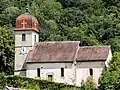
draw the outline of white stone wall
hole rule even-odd
[[[52,73],[53,73],[53,81],[67,83],[69,80],[69,84],[72,84],[71,80],[69,78],[71,77],[71,73],[72,63],[43,63],[45,64],[41,63],[39,64],[27,64],[27,77],[36,78],[37,78],[37,68],[41,68],[40,71],[41,80],[42,79],[47,80],[48,78],[47,74],[48,75]],[[61,68],[64,67],[65,68],[64,73],[65,76],[63,77],[61,77]]]
[[[39,36],[37,32],[31,31],[27,30],[29,31],[25,30],[27,31],[15,31],[15,46],[34,46],[34,42],[35,44],[34,39],[34,35],[36,35],[36,39],[37,43],[39,40]],[[22,36],[23,32],[26,36],[26,41],[22,41]]]
[[[29,50],[32,48],[30,47],[26,47],[27,49],[27,53],[26,54],[22,54],[21,51],[21,47],[17,48],[15,48],[15,70],[19,70],[22,69],[24,62],[25,64],[25,59]]]
[[[27,45],[32,46],[32,31],[15,31],[15,46],[29,46]],[[26,41],[22,41],[22,36],[23,32],[26,36]]]
[[[108,57],[105,63],[106,67],[110,66],[109,65],[109,63],[112,59],[112,53],[110,48],[109,52]]]
[[[41,80],[42,79],[46,80],[48,79],[47,75],[52,73],[53,75],[53,81],[58,82],[60,82],[68,84],[73,84],[74,70],[72,66],[73,63],[38,63],[40,64],[36,63],[37,64],[33,63],[31,64],[27,64],[27,77],[36,78],[37,78],[37,68],[41,68],[40,71]],[[105,64],[103,63],[105,62],[77,62],[76,71],[76,85],[79,86],[80,86],[82,80],[86,80],[87,77],[90,76],[89,73],[89,69],[92,68],[93,70],[93,79],[95,79],[96,84],[98,81],[98,79],[103,69]],[[64,72],[64,77],[61,77],[61,69],[62,67],[66,68],[64,70],[65,74]]]
[[[76,78],[77,82],[76,80],[77,85],[80,85],[82,81],[82,80],[86,81],[86,79],[89,75],[90,77],[90,74],[89,69],[92,68],[93,70],[93,79],[94,79],[96,84],[98,84],[98,77],[99,79],[101,72],[102,74],[102,71],[105,66],[104,62],[105,63],[106,62],[99,61],[97,62],[81,62],[77,63],[76,76]]]
[[[35,40],[35,34],[36,36],[36,42],[39,42],[39,36],[37,32],[32,32],[32,46],[34,46]]]
[[[39,36],[37,32],[31,31],[15,31],[15,71],[20,70],[24,68],[25,69],[24,67],[25,59],[27,55],[27,54],[29,51],[30,50],[33,48],[35,42],[34,39],[35,37],[34,36],[36,35],[36,42],[38,42]],[[21,51],[21,47],[25,47],[26,49],[26,54],[22,54]],[[23,32],[26,36],[26,41],[22,41],[22,36]],[[16,72],[13,74],[18,75],[23,75],[23,73],[24,73],[25,76],[25,72],[22,73],[23,72],[18,72],[20,71]]]

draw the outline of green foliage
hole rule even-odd
[[[113,6],[111,5],[119,6],[120,8],[120,1],[118,0],[102,0],[106,2],[104,3],[108,6]]]
[[[113,54],[112,62],[111,60],[109,67],[107,69],[106,68],[102,74],[101,78],[100,79],[100,88],[99,86],[100,90],[120,90],[120,53],[116,52]]]
[[[91,78],[93,77],[88,77],[85,82],[86,83],[82,82],[81,85],[81,90],[96,90],[96,86],[97,87],[93,79]]]
[[[1,59],[0,63],[1,61],[0,66],[0,72],[4,72],[8,74],[12,74],[13,73],[14,59],[14,38],[11,31],[4,28],[0,27],[0,61]]]
[[[0,89],[1,89],[6,85],[6,81],[5,74],[4,73],[0,73]]]
[[[20,14],[25,11],[26,6],[28,8],[28,12],[36,17],[40,23],[40,41],[66,41],[71,40],[71,41],[75,40],[80,41],[82,46],[89,45],[98,45],[102,44],[106,45],[112,45],[113,52],[120,50],[117,46],[119,43],[116,45],[110,41],[116,39],[120,34],[120,17],[119,0],[114,0],[116,1],[110,0],[18,0],[11,0],[11,2],[8,2],[8,0],[1,0],[0,3],[1,8],[0,15],[0,25],[2,26],[6,25],[9,29],[10,28],[15,26],[15,18]],[[117,38],[118,40],[119,42],[119,38]]]
[[[28,8],[27,12],[35,16],[38,20],[40,24],[39,32],[40,40],[41,41],[81,41],[81,46],[103,45],[111,45],[112,47],[112,51],[115,52],[115,51],[120,52],[120,48],[119,44],[120,38],[119,39],[120,33],[120,1],[118,0],[0,0],[0,26],[2,27],[6,27],[11,30],[14,31],[15,23],[17,16],[21,14],[26,12],[26,8]],[[7,65],[11,65],[11,61],[6,63]],[[13,67],[7,70],[11,70],[8,72],[11,72]],[[10,36],[14,37],[13,33],[11,33]],[[14,47],[13,43],[10,47]],[[2,61],[7,62],[3,60],[2,58]],[[8,53],[12,53],[10,52],[8,51]],[[7,53],[6,51],[5,54]]]
[[[36,79],[28,78],[20,76],[10,76],[0,75],[0,82],[3,82],[4,80],[5,85],[19,88],[31,89],[36,90],[73,90],[74,86],[70,85],[66,85],[62,83],[48,82],[50,81]],[[0,87],[2,87],[2,84],[0,84]]]

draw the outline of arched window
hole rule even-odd
[[[91,67],[89,70],[90,76],[93,76],[93,69]]]
[[[37,77],[40,77],[40,68],[37,68]]]
[[[22,41],[26,41],[26,35],[24,34],[22,34]]]

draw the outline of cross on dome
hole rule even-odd
[[[21,25],[22,23],[22,28],[26,28],[25,27],[27,23],[26,20],[22,20]]]

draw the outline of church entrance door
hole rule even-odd
[[[53,75],[48,75],[48,81],[52,81],[53,77]]]

